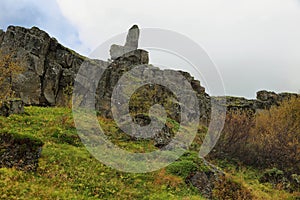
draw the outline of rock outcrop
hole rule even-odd
[[[14,99],[16,100],[11,100],[4,102],[1,104],[0,105],[0,116],[6,116],[6,117],[12,114],[20,114],[24,113],[24,104],[22,100]]]
[[[143,64],[148,64],[149,60],[148,52],[138,49],[139,29],[135,24],[129,31],[126,40],[125,46],[113,44],[110,50],[112,61],[91,60],[59,44],[56,39],[51,37],[45,32],[35,27],[28,29],[16,26],[9,26],[6,31],[0,31],[0,51],[7,53],[14,54],[15,58],[23,63],[26,69],[13,82],[13,89],[18,97],[27,105],[49,106],[60,105],[66,105],[69,101],[71,97],[75,77],[79,69],[83,62],[89,62],[102,69],[108,68],[104,72],[98,86],[96,100],[96,109],[107,117],[111,116],[109,112],[111,94],[114,87],[122,75],[136,66]],[[208,124],[210,109],[210,97],[205,93],[205,89],[201,87],[200,82],[196,80],[189,74],[185,72],[180,72],[190,83],[198,95],[201,114],[201,121]],[[170,70],[162,70],[153,67],[153,70],[142,72],[145,76],[155,72],[162,75],[173,72]],[[159,97],[164,95],[165,90],[161,90],[155,95]],[[86,74],[86,79],[95,78],[92,74]]]
[[[47,33],[35,27],[28,29],[16,26],[9,26],[5,32],[1,31],[0,34],[0,51],[9,54],[14,54],[14,57],[23,64],[25,68],[24,72],[15,79],[13,87],[18,97],[20,97],[26,105],[44,105],[42,106],[61,105],[66,104],[67,98],[66,91],[68,87],[73,85],[74,79],[77,72],[85,57],[81,56],[73,51],[59,44],[55,38],[51,38]]]
[[[138,26],[134,25],[129,31],[124,46],[113,44],[110,49],[111,57],[111,61],[92,60],[80,55],[58,43],[56,39],[51,37],[45,32],[35,27],[28,29],[16,26],[9,26],[6,31],[0,31],[0,51],[7,53],[14,54],[15,59],[22,61],[26,69],[13,82],[13,89],[18,97],[27,105],[51,106],[58,105],[65,105],[69,103],[71,96],[75,77],[81,65],[85,62],[92,63],[103,70],[103,75],[99,82],[96,95],[96,108],[98,112],[106,117],[111,117],[110,106],[112,92],[118,81],[124,74],[139,65],[146,65],[151,67],[140,72],[141,78],[158,74],[164,79],[165,74],[173,73],[173,70],[161,70],[150,65],[148,52],[138,48],[139,32]],[[272,92],[261,91],[257,93],[257,100],[249,100],[244,98],[232,97],[227,97],[227,101],[226,105],[228,109],[250,109],[254,110],[267,109],[274,105],[278,105],[282,100],[299,95],[286,93],[276,94]],[[210,103],[211,99],[209,95],[205,93],[205,89],[201,86],[199,81],[195,80],[189,73],[180,71],[180,72],[190,84],[196,93],[199,101],[200,111],[200,121],[205,124],[209,123],[211,105]],[[170,94],[166,89],[159,86],[151,87],[147,86],[147,91],[156,91],[155,98],[152,93],[148,92],[143,100],[148,101],[152,100],[156,104],[158,99],[165,99]],[[173,119],[179,121],[178,113],[180,112],[180,105],[172,104],[169,109]],[[98,78],[95,74],[87,73],[85,79]],[[137,109],[133,101],[131,105],[132,110]],[[137,112],[146,108],[141,107]]]
[[[125,46],[112,44],[110,51],[112,61],[103,73],[102,77],[99,82],[96,92],[96,110],[105,117],[112,118],[111,104],[112,100],[116,103],[122,105],[127,106],[125,95],[125,93],[130,91],[123,90],[124,95],[119,94],[117,99],[112,99],[112,94],[122,76],[130,71],[130,81],[135,82],[143,81],[150,77],[155,77],[166,82],[167,82],[167,77],[178,72],[190,84],[193,90],[194,90],[199,101],[200,119],[201,122],[207,125],[209,121],[210,111],[210,99],[209,95],[205,93],[205,89],[201,86],[199,81],[195,80],[189,73],[181,71],[167,70],[162,70],[149,64],[149,57],[148,52],[138,48],[138,41],[139,31],[136,25],[129,30]],[[172,119],[179,123],[181,119],[181,110],[186,102],[180,105],[176,101],[176,96],[167,88],[158,84],[146,84],[140,88],[130,97],[129,108],[133,123],[136,123],[142,126],[149,124],[149,118],[148,114],[150,107],[156,104],[162,105],[166,110],[168,118]],[[156,146],[161,147],[167,145],[174,135],[174,130],[165,125],[160,133],[154,136],[155,144]],[[182,80],[172,80],[176,83],[179,92],[183,84]],[[132,83],[129,82],[121,86],[124,88],[129,85],[128,89]],[[140,69],[132,73],[132,70],[137,68]],[[174,79],[177,77],[174,74]]]
[[[125,46],[118,45],[114,44],[112,45],[110,51],[111,59],[115,60],[116,59],[119,57],[120,57],[129,52],[136,50],[138,47],[139,33],[139,29],[137,25],[134,25],[129,29],[128,34],[126,40]]]
[[[201,171],[197,171],[193,173],[192,173],[186,178],[185,182],[194,186],[194,187],[198,189],[202,196],[203,196],[208,199],[212,199],[213,197],[213,190],[215,187],[215,185],[219,183],[224,177],[225,179],[225,173],[217,168],[217,167],[211,164],[204,159],[202,159],[205,167],[205,169]]]
[[[227,96],[226,99],[226,106],[228,110],[249,110],[256,111],[269,109],[273,106],[279,106],[281,102],[293,98],[300,98],[300,95],[295,93],[280,93],[278,94],[274,92],[270,91],[262,90],[263,91],[258,91],[256,95],[256,99],[247,99],[243,97],[237,97]],[[212,97],[213,100],[217,102],[217,101],[219,97]]]
[[[272,107],[270,106],[276,105],[274,106],[279,106],[282,101],[288,100],[292,98],[299,98],[300,96],[299,94],[293,93],[281,93],[277,94],[274,92],[263,90],[257,92],[256,101],[256,105],[257,109],[268,109]]]

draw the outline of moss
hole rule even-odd
[[[197,171],[198,167],[197,166],[194,162],[187,160],[183,160],[181,161],[177,161],[171,164],[166,168],[168,173],[179,176],[183,178],[185,178],[191,174],[193,172]]]
[[[185,178],[187,177],[194,172],[199,171],[206,172],[210,171],[209,167],[204,164],[201,158],[200,159],[197,152],[188,151],[182,155],[178,160],[171,164],[166,168],[169,173]]]

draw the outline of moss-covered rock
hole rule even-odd
[[[22,100],[18,99],[13,99],[15,100],[10,100],[2,102],[0,101],[0,116],[6,116],[6,117],[12,114],[20,114],[24,113],[24,104]]]

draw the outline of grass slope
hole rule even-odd
[[[162,169],[155,172],[144,174],[133,174],[120,172],[104,165],[91,156],[82,144],[76,133],[76,129],[73,122],[71,110],[67,108],[52,108],[26,107],[24,115],[12,115],[8,118],[0,117],[0,133],[5,133],[18,134],[33,137],[41,140],[44,144],[37,172],[33,173],[24,172],[14,169],[0,168],[0,199],[187,199],[203,199],[196,189],[185,184],[183,175],[169,173],[170,170]],[[259,172],[245,168],[241,170],[232,170],[233,167],[226,165],[233,178],[247,187],[254,195],[256,199],[293,199],[293,195],[283,191],[277,191],[270,186],[261,184],[257,181]],[[145,152],[152,144],[145,142],[126,142],[126,136],[116,139],[118,130],[110,120],[104,119],[100,119],[101,126],[112,133],[111,137],[116,140],[116,143],[124,148],[134,152]]]

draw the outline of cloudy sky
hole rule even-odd
[[[272,90],[278,92],[300,92],[300,0],[187,0],[183,1],[167,0],[154,0],[150,1],[138,0],[119,1],[115,0],[46,0],[42,1],[36,0],[0,0],[0,28],[5,30],[10,24],[28,27],[37,26],[46,31],[52,36],[57,38],[61,43],[85,55],[89,55],[97,46],[117,34],[124,32],[133,24],[137,24],[142,28],[159,28],[171,30],[182,34],[193,40],[203,47],[218,68],[223,79],[226,94],[254,98],[256,91],[263,89]],[[184,70],[190,71],[189,67],[179,66]]]

